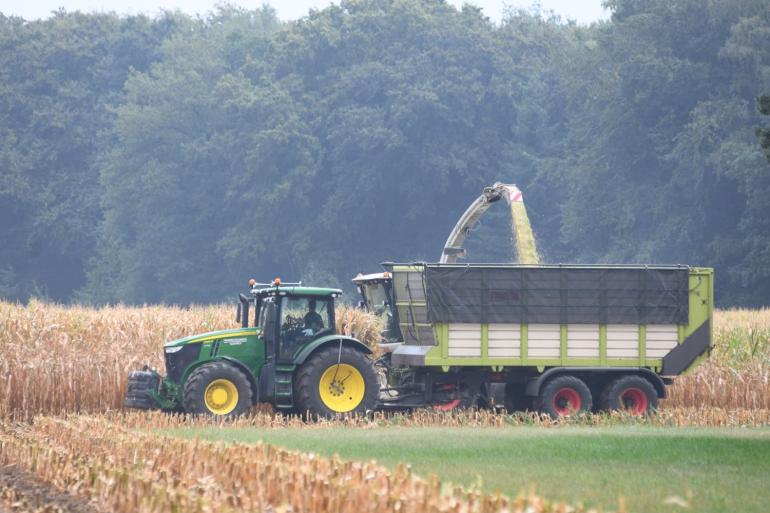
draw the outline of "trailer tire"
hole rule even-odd
[[[212,362],[200,366],[193,371],[185,382],[183,393],[183,402],[185,413],[203,414],[215,417],[233,418],[248,413],[252,406],[252,389],[250,381],[241,370],[230,364],[223,362]]]
[[[535,406],[538,411],[548,414],[553,419],[574,415],[579,415],[592,410],[592,398],[590,390],[586,384],[578,377],[567,375],[560,375],[549,380],[541,389],[540,393],[535,402]]]
[[[626,375],[611,381],[603,390],[599,399],[600,409],[605,410],[625,411],[633,415],[643,416],[651,413],[658,408],[658,395],[654,386],[645,378],[635,375]]]
[[[379,391],[379,380],[371,360],[362,352],[351,347],[341,346],[324,348],[310,355],[300,368],[295,377],[295,403],[298,410],[312,418],[328,418],[366,413],[376,407]]]

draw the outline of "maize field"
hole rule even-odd
[[[162,345],[164,341],[210,330],[229,328],[234,325],[234,308],[224,305],[183,308],[159,306],[90,308],[79,306],[62,306],[33,301],[26,306],[0,301],[0,349],[4,355],[0,363],[0,417],[29,418],[37,414],[92,413],[121,409],[128,372],[147,364],[163,370]],[[669,391],[671,396],[662,402],[662,409],[718,409],[722,411],[753,410],[770,410],[770,309],[757,310],[725,310],[715,312],[714,329],[715,348],[710,359],[689,375],[679,377]],[[341,305],[336,314],[339,332],[354,336],[376,349],[380,328],[378,317]]]
[[[715,310],[714,323],[714,347],[710,358],[688,375],[680,376],[669,390],[669,396],[664,403],[664,407],[698,407],[732,409],[770,409],[770,309],[755,310],[743,309]]]
[[[557,429],[562,426],[648,425],[662,427],[720,426],[723,427],[770,426],[770,310],[728,310],[715,313],[715,348],[711,359],[690,375],[679,378],[657,414],[644,419],[615,412],[558,420],[528,412],[505,414],[488,411],[418,411],[407,414],[378,413],[365,417],[307,422],[298,417],[286,417],[258,407],[251,415],[230,422],[153,412],[120,412],[128,372],[146,363],[162,369],[162,345],[165,340],[233,326],[233,308],[224,305],[183,308],[157,306],[88,308],[31,302],[28,306],[0,302],[0,347],[4,354],[0,387],[0,464],[6,473],[0,476],[0,511],[220,512],[237,511],[336,511],[569,512],[585,511],[582,507],[550,502],[531,491],[512,498],[442,483],[438,478],[415,476],[405,465],[391,470],[371,462],[351,462],[259,444],[226,443],[176,438],[161,433],[175,428],[224,424],[234,427],[323,429],[334,426],[374,430],[387,427],[466,426],[485,428],[532,426]],[[380,330],[377,317],[342,306],[337,310],[338,331],[355,336],[375,348]],[[43,499],[34,495],[46,489]]]

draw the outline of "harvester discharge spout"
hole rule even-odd
[[[454,263],[459,258],[466,256],[466,250],[462,247],[466,238],[482,216],[492,204],[504,198],[510,207],[512,223],[512,233],[520,263],[527,264],[538,264],[539,260],[535,240],[524,204],[522,194],[516,185],[497,182],[492,186],[484,188],[481,195],[474,200],[455,225],[446,242],[439,263]]]

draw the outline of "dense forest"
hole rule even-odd
[[[294,22],[282,22],[269,7],[248,11],[224,6],[202,18],[170,12],[156,18],[60,12],[41,22],[0,15],[0,297],[22,300],[39,296],[58,301],[186,303],[220,301],[243,289],[249,276],[265,281],[273,277],[346,287],[357,271],[376,272],[380,261],[436,260],[453,223],[484,186],[500,180],[521,187],[545,262],[674,263],[717,267],[717,301],[722,305],[770,305],[770,116],[770,60],[770,0],[610,0],[611,20],[585,27],[536,11],[510,11],[502,23],[493,23],[475,7],[457,9],[440,0],[345,0]],[[509,261],[514,257],[504,208],[494,208],[469,240],[469,261]]]

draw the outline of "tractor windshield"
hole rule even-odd
[[[333,331],[334,327],[332,323],[332,302],[329,298],[311,297],[285,296],[281,300],[281,321],[280,325],[281,333],[281,347],[280,356],[285,359],[292,357],[296,350],[317,336],[320,332]]]
[[[388,296],[383,283],[368,283],[363,285],[363,293],[366,304],[369,311],[379,316],[381,316],[389,310],[389,303]]]

